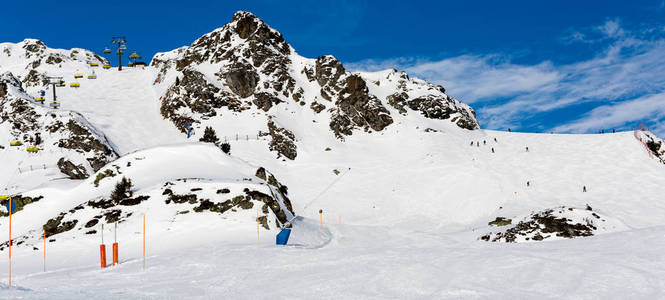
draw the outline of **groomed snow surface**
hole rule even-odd
[[[154,74],[149,70],[134,69],[121,74],[99,71],[97,82],[82,82],[82,88],[62,91],[63,109],[76,110],[106,134],[124,156],[116,162],[134,182],[137,193],[156,196],[132,208],[134,213],[118,226],[120,265],[99,269],[100,234],[86,235],[76,230],[56,235],[46,246],[46,272],[43,272],[41,226],[50,218],[88,200],[108,195],[118,177],[105,180],[95,189],[93,176],[85,181],[45,180],[37,173],[30,179],[44,184],[23,194],[31,196],[44,195],[46,199],[27,205],[13,217],[13,236],[31,235],[36,237],[12,249],[12,286],[0,285],[0,298],[48,299],[135,298],[181,299],[265,299],[270,298],[341,299],[483,298],[514,299],[552,298],[601,299],[655,299],[665,297],[665,165],[649,157],[631,132],[597,135],[526,134],[479,130],[464,131],[449,123],[429,120],[415,128],[407,115],[396,117],[396,122],[381,132],[367,133],[357,131],[344,142],[316,132],[298,132],[298,157],[293,162],[274,158],[265,140],[231,140],[231,157],[213,147],[187,140],[157,114],[159,92],[145,87]],[[268,191],[253,175],[258,166],[264,167],[287,187],[296,213],[303,217],[295,222],[289,246],[275,246],[276,228],[260,229],[258,242],[254,209],[221,215],[210,212],[177,215],[178,208],[154,200],[164,182],[184,178],[197,178],[187,184],[225,187],[246,184]],[[518,218],[535,211],[563,206],[584,209],[587,204],[601,215],[612,220],[612,225],[593,237],[510,244],[482,242],[479,237],[498,228],[486,225],[497,217]],[[142,266],[142,216],[146,216],[147,255],[145,271]],[[113,229],[105,226],[106,260],[110,263]],[[127,94],[114,94],[97,83],[106,80]],[[290,122],[308,124],[313,122],[306,115],[294,117]],[[6,233],[8,218],[1,218],[0,231]],[[8,266],[6,249],[0,258],[0,265]],[[319,224],[319,209],[323,209],[323,231]],[[6,267],[0,276],[7,279]]]

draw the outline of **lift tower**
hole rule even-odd
[[[126,45],[126,40],[124,36],[120,37],[112,37],[112,43],[116,45],[117,50],[116,53],[118,56],[118,70],[121,71],[122,69],[121,57],[124,53],[123,50],[127,49]]]
[[[58,108],[59,104],[57,101],[56,90],[56,86],[63,86],[64,84],[63,77],[48,77],[48,84],[52,84],[53,98],[51,107]]]

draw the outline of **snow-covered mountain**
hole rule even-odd
[[[12,217],[14,284],[28,289],[0,286],[0,293],[23,298],[89,298],[104,295],[121,295],[133,298],[274,298],[524,298],[532,295],[658,298],[664,285],[665,207],[665,141],[645,130],[610,134],[576,135],[514,133],[480,129],[473,110],[438,87],[394,69],[377,72],[350,72],[330,54],[313,59],[299,56],[280,33],[249,12],[237,12],[229,24],[202,36],[190,45],[156,55],[148,67],[103,70],[100,66],[108,61],[87,49],[53,50],[37,40],[0,44],[0,194],[12,195],[17,207]],[[67,86],[56,87],[60,109],[34,102],[48,76],[62,76]],[[120,243],[120,266],[99,271],[99,246],[103,233],[106,244],[115,239]],[[275,233],[291,225],[290,247],[275,247]],[[148,256],[146,272],[141,272],[143,220],[145,215]],[[207,127],[213,129],[219,141],[200,142]],[[1,210],[0,232],[8,228],[7,210]],[[47,247],[46,272],[42,273],[42,248]],[[8,242],[0,239],[0,252],[7,253]],[[217,146],[228,142],[230,154]],[[37,146],[37,152],[27,152],[27,146]]]
[[[279,32],[271,28],[260,19],[249,12],[238,12],[233,17],[231,23],[202,36],[189,46],[156,55],[150,64],[159,71],[155,82],[165,88],[160,113],[185,133],[187,123],[200,132],[205,125],[225,130],[233,123],[242,123],[244,133],[254,136],[263,133],[271,135],[273,148],[281,155],[293,160],[298,155],[294,142],[303,136],[305,130],[316,130],[320,136],[334,136],[341,140],[359,130],[370,132],[381,132],[392,124],[402,122],[407,115],[419,115],[423,119],[447,120],[464,129],[479,129],[474,110],[447,95],[444,88],[416,79],[410,79],[406,73],[393,70],[375,73],[354,73],[347,71],[337,59],[329,55],[310,60],[298,55]],[[250,116],[253,127],[247,127],[246,116]],[[303,122],[313,123],[302,127]]]

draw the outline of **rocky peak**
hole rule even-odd
[[[350,72],[332,55],[321,56],[316,59],[310,59],[299,56],[285,40],[281,33],[273,29],[252,13],[240,11],[231,17],[231,22],[199,38],[189,46],[156,55],[151,65],[159,70],[155,82],[163,84],[165,90],[160,113],[183,131],[185,123],[197,128],[215,123],[207,120],[223,116],[233,118],[243,113],[260,118],[273,118],[275,124],[286,124],[292,128],[282,128],[294,136],[282,140],[291,140],[294,147],[270,148],[288,159],[296,158],[296,143],[299,133],[292,122],[283,122],[285,118],[291,118],[295,115],[308,119],[323,118],[328,121],[328,133],[341,140],[359,130],[367,132],[382,131],[404,115],[417,115],[431,119],[446,120],[466,129],[479,128],[473,111],[470,107],[448,96],[444,88],[409,76],[404,72],[393,70],[371,73]],[[275,128],[264,128],[261,132],[281,133]]]

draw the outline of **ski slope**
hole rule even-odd
[[[48,299],[103,298],[214,298],[255,299],[259,298],[472,299],[558,298],[661,299],[665,288],[665,165],[648,155],[631,132],[585,135],[513,133],[487,130],[464,130],[447,121],[427,119],[414,114],[402,115],[388,107],[395,122],[380,132],[355,131],[342,142],[333,136],[327,116],[313,113],[296,102],[279,103],[269,111],[274,121],[294,130],[298,154],[295,160],[277,159],[265,139],[241,139],[264,129],[268,117],[254,108],[243,113],[223,112],[222,116],[203,124],[215,127],[220,137],[240,135],[239,140],[231,139],[231,157],[212,146],[198,143],[199,133],[189,140],[159,115],[159,99],[166,87],[153,84],[156,74],[153,68],[95,69],[97,80],[86,79],[93,69],[81,63],[79,69],[67,68],[49,70],[67,80],[67,87],[57,89],[61,109],[80,113],[106,136],[122,157],[103,168],[122,172],[115,177],[102,179],[95,188],[96,173],[86,180],[57,180],[53,170],[37,170],[17,176],[7,171],[0,177],[28,196],[46,196],[13,215],[13,238],[24,242],[12,248],[12,286],[0,285],[0,298]],[[178,193],[196,192],[200,198],[222,197],[215,190],[228,187],[232,196],[251,188],[268,194],[275,191],[255,176],[257,168],[264,167],[285,185],[297,216],[289,247],[275,247],[275,215],[268,213],[270,230],[256,225],[257,201],[251,208],[227,213],[195,212],[189,203],[164,203],[166,186]],[[513,244],[484,242],[478,239],[493,228],[487,224],[498,216],[517,220],[535,211],[563,206],[585,209],[588,204],[608,221],[596,236],[575,239],[553,238],[545,241]],[[107,197],[123,175],[134,181],[134,194],[151,196],[148,200],[123,209],[116,238],[120,244],[120,266],[100,270],[99,263],[100,226],[81,227],[100,211],[75,208],[80,204]],[[62,212],[68,220],[78,219],[75,229],[55,235],[46,244],[46,272],[42,271],[43,240],[38,239],[45,223]],[[28,157],[7,150],[1,162],[11,161],[20,167],[38,166],[45,157]],[[145,271],[142,267],[142,215],[146,216],[147,255]],[[115,232],[108,223],[103,232],[108,251]],[[374,94],[385,96],[391,87],[369,85]],[[82,73],[81,88],[69,88],[75,73]],[[384,79],[385,72],[362,74],[367,78]],[[0,232],[6,232],[9,219],[0,217]],[[4,249],[0,265],[8,265],[8,258]],[[7,270],[0,267],[0,278],[7,278]],[[31,87],[28,91],[35,95],[41,87]],[[294,76],[299,82],[307,80],[302,74]],[[318,90],[307,90],[304,95],[314,95]]]
[[[106,70],[99,68],[93,69],[98,79],[87,79],[87,75],[92,74],[92,68],[88,68],[83,79],[74,79],[73,74],[66,75],[67,87],[57,88],[56,93],[59,101],[62,105],[61,109],[74,110],[82,114],[96,127],[104,132],[115,145],[120,154],[124,154],[141,149],[149,148],[159,145],[184,142],[186,137],[167,121],[162,118],[159,112],[159,97],[153,87],[154,75],[150,68],[126,68],[119,72],[115,69]],[[81,83],[79,88],[68,87],[71,82]],[[50,90],[47,94],[47,100],[51,100],[52,96]]]

